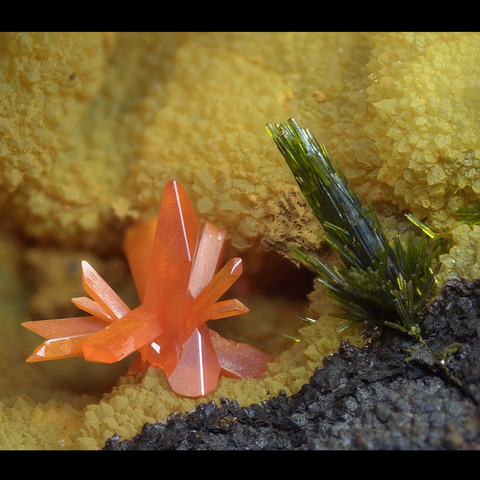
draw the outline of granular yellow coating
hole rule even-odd
[[[442,264],[438,277],[440,286],[445,284],[446,280],[453,278],[464,278],[471,280],[480,278],[480,225],[475,225],[471,227],[467,225],[460,225],[452,229],[452,239],[454,245],[449,252],[441,256],[440,260]]]
[[[126,209],[122,196],[129,163],[133,160],[144,126],[163,101],[162,91],[148,74],[148,67],[154,57],[159,75],[163,76],[168,68],[168,51],[172,45],[162,40],[170,36],[161,34],[67,33],[0,33],[0,40],[0,186],[0,200],[9,216],[16,221],[29,236],[62,244],[79,245],[108,249],[110,244],[118,244],[121,231],[119,219],[124,218]]]
[[[0,378],[0,449],[99,449],[114,432],[127,439],[135,435],[146,421],[161,421],[173,411],[191,410],[197,403],[226,396],[245,404],[263,400],[283,390],[290,394],[298,391],[325,356],[337,350],[340,341],[321,289],[310,295],[311,311],[320,321],[299,331],[303,340],[279,356],[262,380],[221,380],[218,390],[204,400],[183,399],[172,394],[162,372],[151,370],[135,383],[107,367],[74,361],[31,365],[24,362],[39,340],[19,327],[22,321],[31,320],[28,308],[53,318],[69,302],[72,283],[66,281],[68,273],[43,277],[64,286],[65,304],[53,294],[55,290],[37,280],[28,285],[25,267],[47,271],[50,265],[65,265],[82,249],[98,255],[118,256],[124,228],[131,219],[157,214],[164,183],[174,178],[185,186],[199,216],[226,228],[229,246],[249,253],[258,244],[288,256],[287,244],[293,243],[309,250],[323,249],[322,232],[263,125],[294,117],[336,156],[361,200],[374,200],[390,236],[396,233],[403,209],[411,212],[439,232],[451,226],[455,207],[478,203],[480,154],[477,131],[480,97],[479,34],[475,33],[159,33],[0,33],[0,204],[3,220],[17,232],[26,234],[34,245],[4,239],[0,231],[0,311],[0,361],[5,367]],[[479,278],[478,227],[463,227],[453,230],[454,247],[442,259],[440,284],[451,276]],[[42,254],[43,245],[65,247],[54,261]],[[361,341],[353,332],[352,341]]]
[[[1,34],[0,99],[0,201],[28,234],[39,239],[106,249],[117,244],[126,220],[156,212],[164,183],[173,177],[186,183],[200,216],[227,227],[231,244],[243,249],[262,239],[265,245],[280,248],[288,233],[301,244],[317,250],[318,228],[310,217],[307,228],[298,229],[288,215],[278,216],[278,212],[295,191],[296,185],[262,125],[294,116],[301,125],[307,125],[339,160],[360,197],[409,210],[439,231],[451,225],[453,209],[476,200],[479,190],[477,120],[480,34],[472,33],[197,33],[143,33],[43,33]],[[292,209],[304,206],[299,196]]]
[[[0,173],[0,203],[6,203],[8,213],[28,235],[39,240],[106,250],[119,244],[117,238],[129,219],[156,213],[164,184],[173,177],[184,182],[197,207],[199,215],[227,227],[232,244],[242,249],[259,240],[267,222],[275,218],[276,199],[283,199],[284,191],[297,188],[285,165],[265,131],[264,124],[275,119],[279,121],[292,115],[310,120],[312,107],[338,95],[342,88],[341,71],[359,34],[256,33],[197,33],[193,34],[131,33],[66,33],[4,34],[0,35],[3,63],[0,67],[0,131],[2,135]],[[277,221],[272,240],[267,234],[267,244],[281,244],[280,237],[294,225],[280,227]],[[300,241],[316,248],[320,242],[311,243],[313,225],[307,233],[311,240]]]
[[[368,42],[368,58],[358,69],[359,74],[347,81],[347,87],[331,110],[333,120],[328,134],[333,151],[343,164],[349,179],[364,199],[389,201],[423,219],[437,232],[448,228],[454,220],[452,212],[460,206],[475,202],[480,192],[480,145],[477,129],[479,118],[480,82],[480,35],[476,33],[449,33],[382,33],[366,35]]]
[[[217,49],[200,46],[195,49],[182,49],[176,56],[176,73],[167,88],[167,96],[173,100],[160,110],[150,126],[145,131],[139,161],[135,165],[129,187],[137,192],[138,208],[158,209],[165,178],[176,178],[182,185],[186,185],[199,215],[216,223],[219,228],[228,227],[232,245],[241,248],[250,246],[259,239],[262,220],[266,214],[264,204],[268,198],[278,196],[283,189],[289,169],[275,151],[275,147],[266,135],[260,140],[267,118],[285,118],[289,89],[279,74],[272,72],[266,76],[265,69],[244,57],[236,54],[218,55]],[[242,91],[250,94],[253,102],[246,102]],[[213,98],[210,92],[217,92]]]
[[[284,248],[286,239],[317,250],[323,232],[307,208],[283,159],[266,133],[264,125],[273,119],[283,120],[293,115],[308,116],[309,104],[319,97],[315,85],[329,86],[332,97],[338,92],[340,64],[349,56],[340,49],[354,44],[355,35],[321,35],[314,38],[304,33],[290,34],[195,34],[185,35],[188,40],[177,52],[174,60],[175,72],[166,87],[167,100],[145,132],[139,160],[132,168],[128,187],[135,201],[134,210],[153,212],[158,207],[165,178],[175,178],[185,186],[200,216],[226,228],[231,245],[238,249],[245,249],[262,239],[265,245],[278,249]],[[303,211],[303,224],[299,226],[294,212]],[[292,213],[285,211],[285,204],[292,206]]]

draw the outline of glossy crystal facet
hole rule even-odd
[[[209,330],[204,323],[199,327],[194,329],[189,338],[184,342],[180,359],[175,368],[168,377],[169,383],[175,393],[183,396],[196,397],[203,396],[215,389],[221,369],[214,346],[211,339]]]
[[[129,312],[129,308],[111,288],[99,274],[92,268],[88,262],[82,260],[82,278],[84,289],[101,308],[112,318],[121,318]]]
[[[127,231],[124,237],[123,248],[128,261],[135,284],[140,301],[143,302],[145,286],[149,271],[151,252],[151,248],[137,248],[137,245],[142,245],[149,244],[151,239],[154,237],[157,226],[157,219],[151,219],[147,221],[136,221]]]
[[[110,325],[92,335],[84,341],[83,348],[84,356],[87,361],[107,363],[113,363],[121,360],[147,344],[163,331],[156,316],[140,305],[140,306],[129,312],[123,317],[117,320]]]

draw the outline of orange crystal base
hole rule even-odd
[[[238,299],[218,301],[242,273],[242,260],[235,257],[216,273],[226,233],[207,221],[199,237],[200,226],[183,187],[172,181],[167,184],[163,195],[161,209],[156,225],[152,222],[137,222],[125,236],[124,249],[129,262],[141,303],[137,308],[131,310],[86,261],[82,263],[84,289],[91,296],[74,298],[73,302],[91,316],[66,319],[26,322],[21,324],[47,339],[26,361],[39,361],[83,355],[87,361],[109,363],[116,362],[137,351],[137,355],[128,373],[134,375],[152,366],[165,369],[169,383],[176,394],[192,397],[204,396],[216,388],[219,374],[235,378],[257,378],[265,372],[267,364],[274,361],[273,357],[248,345],[228,340],[207,327],[206,322],[249,312]]]

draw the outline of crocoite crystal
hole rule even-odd
[[[82,261],[82,277],[84,289],[91,297],[72,298],[73,302],[90,316],[61,319],[26,322],[22,325],[47,339],[27,360],[31,362],[81,356],[92,362],[114,363],[137,351],[137,355],[128,373],[132,375],[144,371],[150,366],[164,369],[173,391],[180,395],[194,397],[206,395],[215,389],[220,375],[236,378],[257,378],[263,374],[269,362],[274,362],[273,357],[248,345],[228,340],[209,328],[205,322],[245,313],[249,310],[238,300],[219,300],[242,273],[242,260],[234,257],[217,272],[226,232],[219,230],[212,223],[206,222],[200,235],[200,225],[183,187],[173,180],[165,186],[158,222],[139,222],[125,235],[124,248],[135,281],[141,304],[132,311],[87,262]]]

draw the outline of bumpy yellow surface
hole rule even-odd
[[[332,149],[345,165],[345,171],[364,198],[391,201],[419,217],[428,219],[435,230],[443,230],[453,223],[452,211],[461,205],[476,201],[480,192],[480,143],[477,132],[478,120],[480,65],[480,35],[476,33],[382,33],[365,36],[368,42],[363,59],[359,59],[358,71],[360,75],[350,76],[345,90],[335,104],[328,107],[333,119],[328,134]]]
[[[70,33],[1,33],[0,38],[0,132],[2,139],[0,150],[0,197],[7,206],[12,218],[20,222],[23,229],[34,238],[53,240],[64,244],[98,246],[116,243],[120,231],[118,218],[125,215],[122,197],[129,165],[136,153],[144,128],[163,101],[161,82],[167,74],[171,44],[158,34]]]
[[[442,285],[448,278],[459,278],[476,279],[480,278],[480,225],[475,225],[471,227],[467,225],[462,225],[455,227],[452,231],[452,238],[454,245],[447,254],[441,255],[442,268],[439,275],[439,280]]]
[[[162,420],[171,411],[191,409],[198,402],[172,396],[161,372],[151,371],[136,383],[119,377],[125,366],[112,368],[78,361],[31,365],[23,362],[39,340],[19,326],[23,320],[63,315],[75,288],[73,262],[84,251],[112,274],[122,295],[131,292],[120,251],[123,230],[132,219],[156,214],[165,183],[173,178],[184,184],[200,218],[226,228],[229,245],[247,255],[259,245],[287,255],[288,242],[315,250],[322,247],[322,230],[311,214],[279,152],[264,130],[265,122],[280,122],[292,116],[315,135],[340,162],[360,198],[373,200],[392,235],[403,209],[413,213],[439,232],[452,226],[454,208],[476,202],[480,191],[478,125],[480,106],[480,35],[476,33],[202,33],[0,33],[0,206],[3,220],[0,235],[0,310],[0,363],[5,366],[0,377],[0,448],[99,448],[113,432],[129,438],[147,421]],[[282,389],[295,393],[323,358],[338,347],[339,338],[330,322],[322,321],[301,331],[305,339],[281,355],[262,381],[223,381],[211,399],[226,395],[245,403],[262,400]],[[478,277],[478,227],[457,227],[453,232],[454,247],[442,259],[441,283],[451,276]],[[296,312],[277,298],[271,303],[253,302],[259,320],[279,308],[296,323]],[[323,300],[315,295],[313,310],[318,317],[324,313]],[[77,295],[83,295],[79,279]]]

